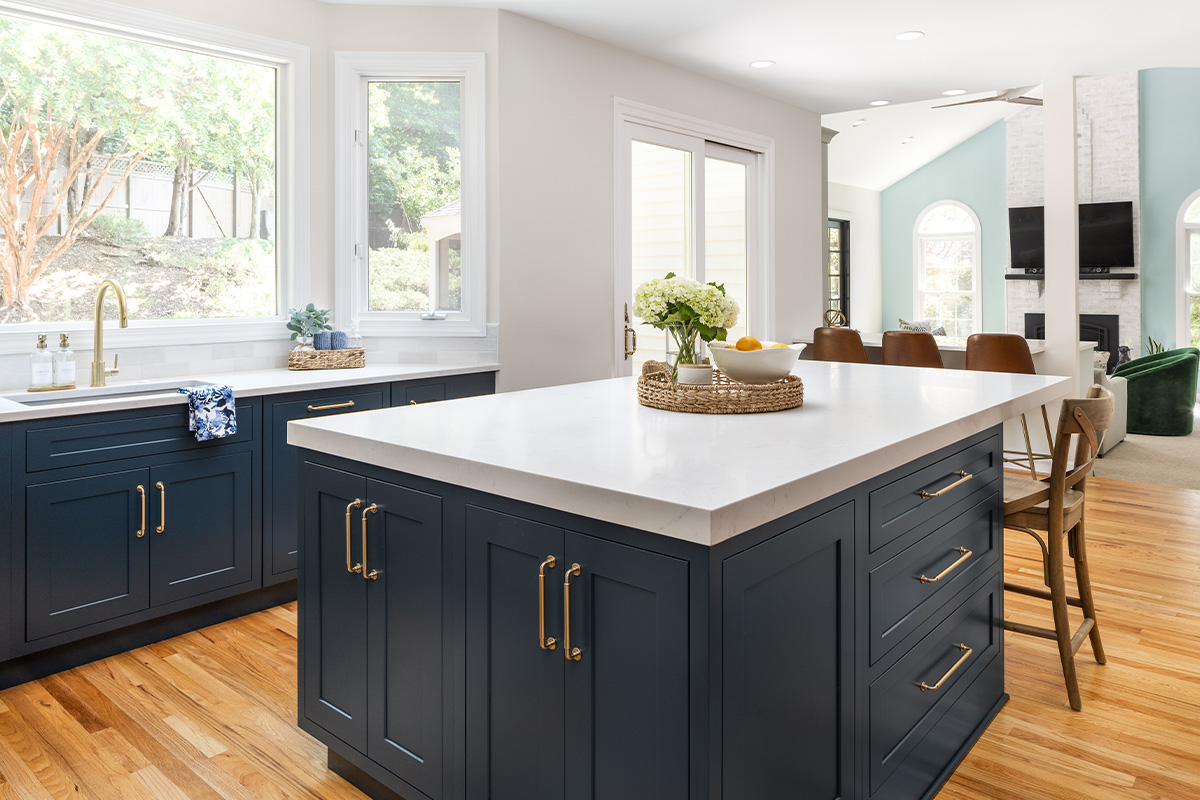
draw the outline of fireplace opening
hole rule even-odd
[[[1115,368],[1119,357],[1118,349],[1119,343],[1119,315],[1080,314],[1079,340],[1096,342],[1096,350],[1109,352],[1109,357],[1106,373],[1111,374]],[[1045,340],[1045,313],[1026,313],[1025,318],[1025,338]]]

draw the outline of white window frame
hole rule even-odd
[[[691,150],[700,163],[698,174],[702,177],[704,156],[743,163],[721,145],[754,154],[747,165],[748,187],[747,214],[755,223],[748,232],[747,272],[748,314],[756,330],[769,338],[774,337],[774,310],[771,299],[774,295],[774,176],[775,142],[773,138],[621,98],[614,98],[614,140],[613,255],[614,301],[612,315],[614,322],[612,376],[629,375],[631,362],[626,360],[623,337],[618,333],[624,329],[624,306],[632,292],[632,142],[636,140]],[[696,261],[702,272],[704,248],[704,226],[695,224],[693,245]],[[693,209],[697,218],[703,219],[703,181],[699,179],[694,187]],[[656,134],[651,138],[645,136],[647,129]]]
[[[110,339],[109,346],[134,348],[167,345],[287,339],[290,334],[283,325],[286,309],[307,303],[310,284],[310,143],[309,139],[310,89],[309,47],[298,45],[152,11],[141,10],[100,0],[38,0],[34,2],[0,0],[0,14],[159,45],[276,68],[276,220],[277,314],[263,317],[183,320],[130,320],[129,327]],[[46,332],[48,322],[0,325],[0,355],[28,352],[34,334]],[[92,350],[92,321],[53,322],[53,331],[69,333],[75,350]]]
[[[1176,312],[1177,320],[1176,347],[1186,347],[1191,345],[1190,323],[1190,299],[1200,294],[1191,292],[1191,269],[1189,240],[1192,235],[1200,235],[1200,222],[1185,222],[1186,212],[1195,204],[1200,202],[1200,189],[1187,198],[1180,208],[1177,217],[1177,304]]]
[[[358,322],[361,334],[369,336],[439,337],[444,336],[479,337],[486,336],[486,284],[485,53],[422,53],[341,51],[334,53],[335,117],[334,147],[335,191],[335,320]],[[368,310],[367,238],[368,218],[368,177],[366,143],[367,85],[368,81],[439,80],[460,80],[462,88],[461,188],[462,222],[461,240],[462,302],[461,311],[385,312]]]
[[[982,331],[981,267],[982,259],[982,231],[979,218],[969,206],[954,200],[941,200],[931,204],[918,213],[913,229],[913,321],[923,318],[924,274],[923,241],[938,241],[961,240],[969,236],[967,231],[944,234],[924,234],[920,232],[921,224],[930,212],[944,206],[953,206],[962,210],[968,214],[974,224],[973,240],[974,252],[972,304],[973,312],[973,333]]]

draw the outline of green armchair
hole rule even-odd
[[[1188,347],[1149,355],[1119,365],[1113,374],[1128,380],[1128,432],[1140,434],[1180,436],[1192,434],[1194,422],[1194,410],[1197,400],[1197,382],[1200,369],[1200,349]]]

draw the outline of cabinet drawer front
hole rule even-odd
[[[174,452],[214,447],[252,440],[254,428],[255,406],[247,402],[237,404],[238,432],[232,436],[201,443],[196,441],[194,433],[188,430],[188,413],[186,405],[149,409],[142,415],[120,419],[100,419],[64,425],[61,421],[31,426],[26,431],[26,470],[30,472],[108,462]]]
[[[444,383],[408,387],[406,391],[406,404],[414,404],[445,400],[447,395],[446,386]]]
[[[991,491],[955,518],[870,573],[871,664],[876,662],[949,598],[966,586],[997,560],[998,539],[1002,534],[1002,503],[999,491]]]
[[[871,685],[869,692],[870,718],[870,785],[873,793],[908,755],[969,684],[1000,651],[1002,616],[1001,603],[1002,583],[998,574],[983,585],[908,653]],[[940,689],[924,690],[920,685],[933,686],[941,682]],[[959,649],[965,644],[971,652]]]
[[[1001,468],[1000,436],[992,437],[942,458],[935,463],[894,480],[870,492],[870,547],[871,553],[889,543],[921,522],[939,513],[997,477]],[[963,473],[972,477],[964,480]],[[957,482],[958,486],[945,490]]]

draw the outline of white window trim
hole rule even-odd
[[[943,234],[924,234],[920,232],[921,223],[930,212],[937,208],[948,205],[956,207],[969,214],[974,226],[973,236],[975,257],[973,271],[973,285],[972,300],[974,332],[982,332],[982,304],[981,277],[982,255],[982,232],[979,218],[969,206],[955,200],[942,200],[929,205],[918,214],[913,229],[913,321],[923,318],[923,275],[922,240],[962,240],[967,232]]]
[[[1187,198],[1181,206],[1177,215],[1177,263],[1176,314],[1177,321],[1176,332],[1176,347],[1190,346],[1190,331],[1189,298],[1193,296],[1189,289],[1191,277],[1189,234],[1200,233],[1200,222],[1186,223],[1185,219],[1186,213],[1192,205],[1200,201],[1200,189]]]
[[[758,154],[751,182],[755,196],[749,200],[757,206],[757,224],[750,234],[747,284],[749,312],[756,329],[769,337],[774,337],[774,310],[772,302],[775,280],[774,220],[774,176],[775,142],[772,138],[648,105],[614,97],[614,134],[613,259],[614,297],[612,316],[615,335],[624,329],[624,304],[631,292],[632,274],[632,201],[631,146],[635,126],[653,128],[665,133],[688,136]],[[613,335],[612,376],[628,375],[630,361],[626,361],[623,336]],[[703,227],[698,225],[699,251],[703,251]],[[697,206],[698,213],[703,207],[701,197]]]
[[[335,320],[359,322],[359,331],[366,336],[459,337],[486,336],[486,284],[485,53],[426,53],[340,51],[334,53],[335,116],[334,147],[335,194]],[[430,80],[456,77],[462,84],[462,139],[460,145],[462,193],[462,311],[437,311],[438,319],[430,319],[427,312],[367,312],[367,165],[365,148],[366,100],[365,83],[369,80]],[[356,143],[355,130],[363,131]]]
[[[307,303],[310,284],[310,142],[309,138],[310,72],[308,47],[152,11],[142,10],[99,0],[38,0],[31,2],[0,0],[0,13],[29,20],[68,26],[98,33],[131,37],[143,42],[180,48],[203,54],[234,58],[277,68],[277,142],[276,165],[277,271],[277,298],[280,314],[262,317],[223,319],[130,321],[128,328],[109,338],[108,347],[131,348],[170,345],[287,339],[289,335],[283,325],[285,309]],[[93,321],[11,324],[0,326],[0,355],[28,352],[36,332],[70,333],[73,349],[91,350]],[[108,317],[116,317],[110,306]]]

